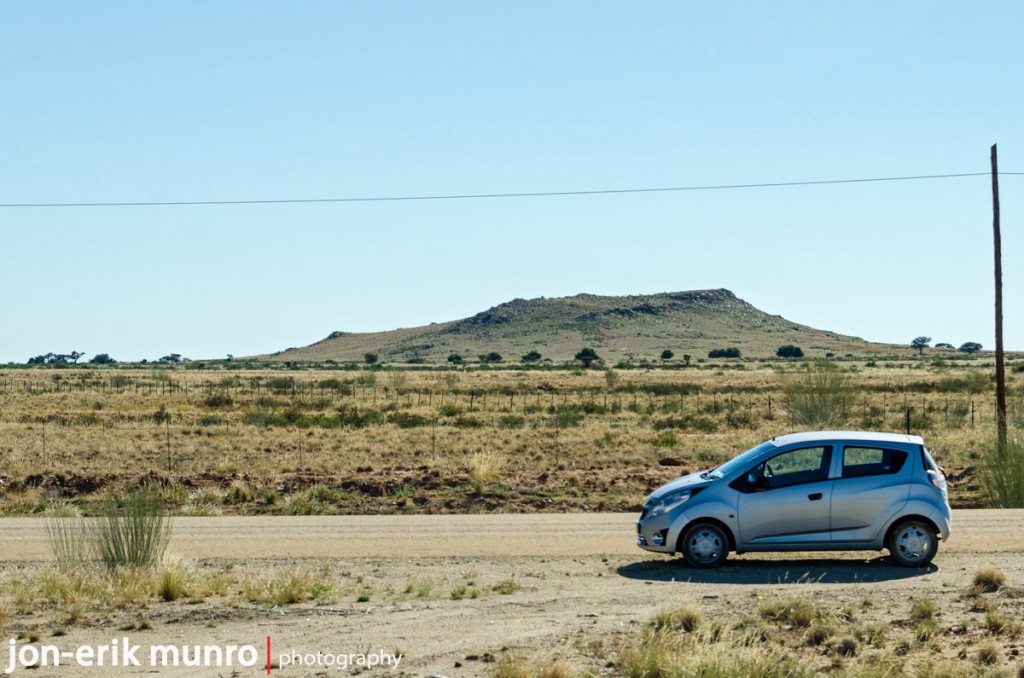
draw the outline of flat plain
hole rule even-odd
[[[338,668],[282,666],[277,649],[356,653],[376,649],[403,654],[402,675],[813,675],[1017,675],[1024,622],[1024,566],[1018,511],[986,510],[978,471],[991,455],[994,418],[990,361],[933,356],[822,362],[747,360],[584,369],[501,367],[169,365],[0,370],[0,577],[0,631],[22,646],[49,642],[68,647],[106,642],[119,634],[147,644],[274,643],[273,671],[293,675],[335,675]],[[635,549],[632,521],[647,492],[675,476],[714,465],[771,436],[805,428],[794,401],[803,386],[823,376],[839,380],[841,397],[829,427],[919,432],[950,475],[955,531],[930,569],[905,571],[879,553],[744,555],[707,574]],[[123,492],[141,485],[155,490],[175,521],[165,562],[152,569],[106,571],[89,563],[72,569],[55,563],[46,530],[55,520],[97,520]],[[1010,423],[1014,438],[1021,422],[1019,372],[1010,369]],[[41,666],[34,675],[98,675],[95,668]],[[198,675],[193,667],[159,667],[160,675]],[[215,675],[265,674],[261,667],[224,669]]]

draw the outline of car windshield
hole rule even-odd
[[[714,479],[718,479],[726,476],[745,466],[751,458],[758,456],[763,451],[776,447],[771,441],[767,441],[741,454],[707,473],[706,477]]]

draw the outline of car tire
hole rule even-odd
[[[929,564],[937,553],[938,541],[934,528],[926,522],[918,520],[908,520],[898,524],[890,533],[887,546],[893,559],[900,565],[906,567],[923,567]]]
[[[686,564],[693,568],[706,569],[718,567],[726,561],[729,551],[729,538],[724,528],[717,524],[710,522],[701,522],[693,525],[686,531],[679,545],[679,550],[682,554]]]

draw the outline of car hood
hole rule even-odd
[[[656,502],[662,497],[667,494],[686,489],[695,489],[708,486],[716,481],[715,479],[705,478],[699,472],[680,477],[667,483],[650,494],[649,501]]]

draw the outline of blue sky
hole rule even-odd
[[[242,200],[563,191],[820,180],[989,171],[989,145],[998,143],[1002,171],[1024,172],[1023,8],[1019,3],[611,2],[8,2],[0,6],[0,123],[6,138],[0,158],[0,204],[31,203]],[[991,193],[987,176],[924,181],[691,192],[451,201],[92,208],[0,208],[2,240],[0,362],[75,350],[133,361],[177,352],[196,359],[253,354],[309,344],[335,330],[376,331],[462,318],[509,299],[577,294],[634,294],[724,287],[764,310],[811,326],[901,344],[921,334],[956,345],[972,340],[993,347]],[[1024,350],[1024,285],[1018,276],[1024,175],[1001,179],[1007,349]]]

